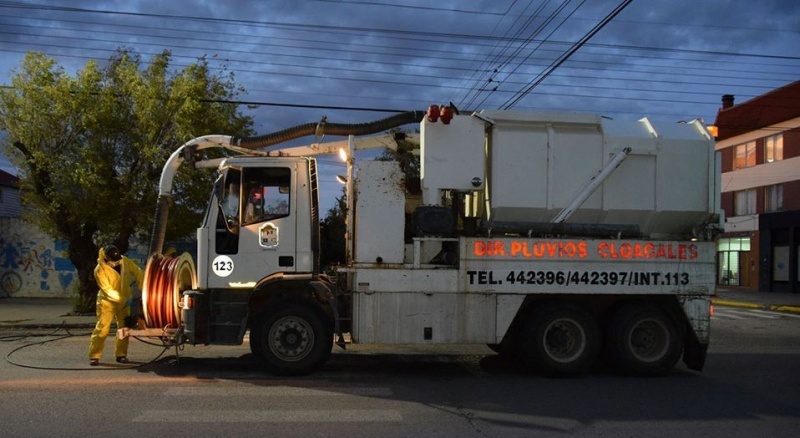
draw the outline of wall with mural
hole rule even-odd
[[[69,297],[73,291],[72,285],[77,279],[77,273],[67,254],[68,242],[56,240],[18,218],[9,218],[1,217],[0,222],[0,297]],[[135,261],[143,268],[146,258],[147,247],[143,245],[133,245],[125,255]]]

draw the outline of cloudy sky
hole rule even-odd
[[[213,68],[229,68],[247,92],[239,98],[258,107],[251,112],[259,135],[321,119],[346,123],[371,121],[404,110],[424,110],[429,104],[453,102],[461,111],[484,109],[543,110],[598,113],[615,118],[639,118],[643,116],[674,122],[699,118],[713,122],[722,94],[734,94],[738,103],[800,79],[800,8],[796,0],[630,0],[441,0],[433,3],[427,0],[118,0],[0,1],[0,86],[8,86],[11,73],[28,51],[41,51],[55,58],[69,72],[80,70],[90,58],[103,62],[119,47],[133,48],[147,58],[166,49],[172,50],[174,66],[179,69],[205,55]]]

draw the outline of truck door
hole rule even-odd
[[[251,287],[260,279],[276,272],[296,272],[296,234],[297,228],[295,208],[296,198],[295,181],[291,166],[273,167],[244,167],[240,170],[230,169],[226,177],[217,215],[217,231],[214,236],[214,242],[209,249],[208,286],[212,288]]]

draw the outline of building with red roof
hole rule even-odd
[[[721,203],[726,216],[724,232],[718,242],[718,284],[749,287],[763,291],[783,291],[800,292],[799,274],[800,268],[800,80],[736,105],[732,95],[724,95],[715,122],[718,131],[715,148],[720,153],[722,178]]]

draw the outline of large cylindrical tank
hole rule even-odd
[[[423,121],[422,133],[423,191],[429,195],[426,202],[435,203],[437,193],[447,190],[476,190],[466,182],[474,181],[475,166],[483,167],[481,190],[488,199],[484,222],[538,224],[550,222],[585,190],[608,162],[624,148],[631,150],[619,165],[566,220],[565,224],[606,224],[635,225],[644,237],[688,237],[718,212],[718,175],[712,139],[701,122],[658,124],[646,118],[638,120],[615,120],[595,115],[559,113],[532,113],[501,111],[484,111],[473,116],[457,116],[450,125]],[[465,161],[469,163],[470,175],[462,175]]]

